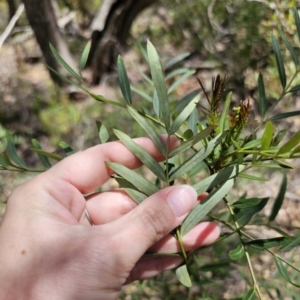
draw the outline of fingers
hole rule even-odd
[[[116,241],[116,245],[122,245],[122,257],[131,257],[135,264],[139,259],[147,250],[150,247],[169,233],[177,226],[181,223],[187,214],[194,206],[197,200],[197,196],[196,192],[191,186],[185,185],[175,186],[166,188],[153,195],[148,198],[133,210],[121,218],[111,223],[110,224],[112,231],[111,233]]]
[[[127,279],[125,284],[127,284],[133,281],[137,280],[141,280],[153,277],[164,271],[172,269],[179,265],[183,262],[183,258],[179,257],[161,257],[157,258],[144,258],[139,261],[132,270],[128,278]]]
[[[139,167],[141,164],[140,160],[133,154],[120,142],[111,142],[105,144],[99,145],[77,153],[63,160],[46,172],[48,177],[56,177],[70,183],[83,193],[88,193],[94,190],[108,180],[112,172],[106,165],[106,161],[117,162],[131,169]],[[149,154],[159,161],[164,159],[163,155],[158,150],[153,143],[151,139],[147,137],[134,139],[134,141],[144,148]],[[175,147],[178,143],[178,141],[175,137],[171,137],[170,144],[171,149]],[[167,135],[162,135],[161,137],[164,143],[166,143]]]
[[[192,251],[201,247],[205,245],[211,244],[213,242],[219,237],[220,233],[220,229],[216,223],[210,222],[203,222],[194,227],[194,228],[185,235],[182,238],[184,248],[187,252]],[[177,253],[181,252],[179,244],[176,238],[171,235],[167,235],[149,249],[147,252],[152,253]]]

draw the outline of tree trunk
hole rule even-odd
[[[62,36],[58,27],[55,14],[54,9],[51,3],[52,0],[23,0],[28,20],[35,34],[35,36],[43,54],[46,64],[52,68],[56,71],[62,74],[66,74],[63,68],[55,58],[52,53],[49,47],[50,42],[56,49],[68,64],[74,68],[75,64],[72,57]],[[50,70],[50,75],[53,80],[60,85],[63,85],[63,81],[61,78],[51,71]]]
[[[11,18],[15,15],[17,7],[15,1],[16,0],[6,0],[6,1],[8,5],[9,19],[8,21],[8,23],[10,19],[11,21]]]
[[[101,5],[91,25],[93,31],[91,39],[92,39],[92,46],[88,63],[92,68],[93,76],[92,80],[94,85],[95,84],[99,83],[102,75],[107,72],[112,70],[114,68],[117,56],[120,51],[126,44],[126,43],[132,23],[139,13],[143,10],[156,2],[158,0],[103,0]]]

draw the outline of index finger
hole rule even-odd
[[[116,141],[98,145],[83,151],[74,154],[66,158],[46,172],[48,176],[52,176],[63,180],[70,183],[82,193],[87,193],[91,192],[103,184],[110,178],[112,171],[107,167],[106,163],[107,161],[119,163],[131,169],[141,166],[142,162],[120,142]],[[133,140],[146,150],[152,157],[158,161],[164,160],[164,156],[160,153],[152,141],[149,137],[141,137]],[[178,145],[178,141],[175,137],[171,137],[170,142],[170,147],[171,149]],[[165,144],[167,140],[167,135],[162,135],[161,138]]]

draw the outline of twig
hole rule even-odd
[[[20,17],[24,10],[24,3],[20,4],[15,14],[11,19],[8,25],[0,37],[0,50],[5,40],[6,40],[13,29],[16,23]]]

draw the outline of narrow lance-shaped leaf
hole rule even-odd
[[[142,163],[146,166],[160,179],[164,181],[166,181],[166,175],[163,169],[159,163],[145,150],[139,145],[132,140],[129,136],[122,132],[118,130],[114,130],[115,135],[118,137],[125,146],[127,148],[136,156],[140,159]]]
[[[266,99],[265,88],[264,83],[263,76],[260,72],[258,79],[258,84],[259,100],[258,98],[259,104],[259,111],[261,116],[264,117],[265,115],[266,109],[267,103],[266,105],[267,100]]]
[[[159,120],[160,118],[160,110],[159,101],[156,89],[155,90],[154,88],[152,101],[153,109],[155,113]]]
[[[50,44],[50,48],[52,52],[55,57],[64,68],[74,77],[80,81],[82,81],[82,79],[71,67],[60,55],[51,43]]]
[[[176,275],[181,284],[189,288],[192,287],[192,283],[188,272],[186,264],[184,264],[176,269]]]
[[[40,160],[43,166],[48,169],[49,167],[50,169],[52,165],[51,164],[47,156],[43,155],[39,153],[37,153]],[[38,149],[42,149],[39,143],[36,139],[32,139],[32,143],[33,147]]]
[[[284,243],[280,249],[282,251],[289,251],[293,249],[295,247],[300,245],[300,231],[298,231],[295,235]]]
[[[6,151],[12,161],[18,166],[22,168],[27,168],[25,163],[20,157],[17,153],[16,149],[13,142],[11,134],[7,131],[6,132],[6,136],[7,144]]]
[[[102,144],[107,142],[108,141],[110,137],[109,138],[109,134],[105,125],[101,122],[97,120],[96,122],[99,138]]]
[[[221,142],[222,138],[224,138],[225,134],[220,134],[212,140],[195,154],[183,163],[170,174],[170,180],[174,180],[187,173],[197,164],[204,160],[206,157],[210,155],[217,145]]]
[[[115,172],[123,177],[132,184],[147,195],[149,196],[153,194],[158,191],[158,188],[152,183],[146,179],[142,176],[122,165],[117,163],[110,162],[106,162],[107,165]]]
[[[87,62],[91,47],[91,39],[86,45],[82,53],[79,64],[79,69],[82,70],[83,70],[86,65],[86,61]]]
[[[254,249],[261,250],[269,249],[275,247],[283,245],[286,241],[291,241],[291,238],[289,237],[276,237],[278,238],[263,239],[259,239],[248,242],[247,241],[247,245]]]
[[[189,117],[188,122],[188,127],[193,133],[193,135],[196,135],[198,131],[198,121],[199,119],[198,112],[197,108],[194,108]]]
[[[271,37],[272,41],[272,45],[276,61],[277,65],[277,67],[281,83],[283,90],[286,86],[286,76],[283,59],[278,42],[274,35],[272,33]]]
[[[229,255],[232,260],[238,260],[242,258],[244,256],[245,252],[244,246],[240,244],[240,245],[236,246],[238,247],[234,249],[229,252]]]
[[[277,268],[280,274],[286,281],[295,286],[299,288],[300,288],[300,285],[295,283],[291,281],[290,276],[289,276],[287,271],[286,268],[282,262],[278,257],[274,256],[274,260]]]
[[[256,299],[256,295],[255,290],[256,289],[252,288],[243,296],[242,300],[254,300]]]
[[[297,111],[293,111],[279,114],[274,116],[269,119],[271,120],[277,120],[286,118],[295,116],[300,115],[300,111],[299,110]]]
[[[279,28],[279,32],[282,39],[285,44],[291,55],[293,60],[296,67],[297,68],[299,62],[298,57],[293,47],[287,39],[283,32],[281,28]]]
[[[227,180],[235,177],[243,170],[244,170],[245,166],[241,165],[237,165],[235,166],[231,166],[202,180],[197,183],[193,185],[193,187],[197,192],[198,196],[199,195],[207,191],[209,191],[218,185],[221,184]]]
[[[135,92],[136,93],[146,100],[150,102],[152,102],[152,98],[146,93],[141,90],[136,88],[133,86],[131,86],[131,91]]]
[[[277,196],[273,205],[271,213],[269,217],[269,221],[273,221],[276,217],[283,203],[286,190],[287,186],[287,179],[286,174],[284,174],[282,182]]]
[[[179,62],[183,60],[191,54],[188,52],[184,52],[186,53],[182,53],[176,56],[169,61],[166,66],[166,70],[170,68]]]
[[[128,77],[124,63],[123,58],[119,55],[117,60],[117,64],[118,74],[120,86],[123,96],[125,100],[128,105],[132,105],[132,98],[129,80]]]
[[[300,131],[299,131],[288,141],[282,146],[281,147],[276,154],[276,156],[278,156],[285,153],[289,152],[291,150],[300,143]]]
[[[197,134],[190,139],[182,143],[181,145],[174,149],[169,153],[169,157],[172,157],[180,153],[182,153],[186,151],[192,147],[200,141],[205,138],[209,136],[211,132],[215,129],[216,126],[213,125],[206,128],[202,131]]]
[[[192,75],[195,74],[196,71],[194,70],[188,70],[188,71],[177,79],[170,87],[167,92],[169,94],[176,90],[184,81]]]
[[[69,156],[75,153],[75,152],[70,145],[63,141],[61,141],[60,143],[59,141],[59,146],[62,148],[66,155],[67,156]]]
[[[250,221],[255,214],[262,210],[267,203],[269,199],[270,198],[262,198],[257,205],[250,207],[248,207],[244,209],[240,209],[234,208],[235,216],[235,221],[242,227],[250,222]],[[244,201],[252,201],[252,198],[248,198],[250,199],[244,199]],[[253,198],[256,199],[258,198]]]
[[[8,166],[8,165],[5,159],[4,158],[4,153],[0,153],[0,166],[4,167],[2,168],[7,168]]]
[[[261,150],[263,151],[268,150],[271,144],[273,137],[274,130],[274,126],[271,121],[268,121],[266,124],[264,133],[263,134],[261,141]]]
[[[124,188],[124,191],[138,204],[139,204],[147,198],[148,198],[148,196],[134,189],[126,188]]]
[[[228,129],[228,117],[229,109],[231,101],[232,96],[232,92],[229,92],[226,97],[225,103],[219,120],[219,126],[218,126],[221,133]]]
[[[300,85],[297,85],[293,87],[287,92],[292,93],[298,93],[296,92],[300,91]]]
[[[299,39],[300,41],[300,19],[299,15],[298,10],[295,5],[294,10],[294,18],[296,26]]]
[[[180,127],[184,122],[190,115],[196,106],[200,99],[200,95],[197,95],[183,110],[174,121],[171,128],[170,133],[170,134],[174,134]]]
[[[40,154],[55,160],[58,161],[60,161],[64,158],[60,156],[50,152],[45,151],[41,149],[39,149],[31,148],[30,150],[38,154]]]
[[[161,115],[166,127],[167,132],[169,132],[170,128],[170,119],[169,102],[163,72],[160,60],[156,50],[150,41],[148,40],[147,46],[147,50],[150,68],[153,82],[158,96],[160,107],[160,111]]]
[[[238,176],[238,177],[243,178],[250,180],[261,181],[269,181],[269,179],[262,177],[251,175],[250,174],[240,173]]]
[[[200,93],[201,89],[197,89],[184,96],[176,105],[175,109],[174,110],[175,112],[179,112],[185,108],[191,101],[193,101],[196,96]]]
[[[165,146],[162,141],[160,137],[156,132],[152,124],[139,114],[136,110],[131,107],[127,107],[128,111],[131,115],[139,124],[146,132],[150,137],[158,149],[161,153],[161,154],[166,155],[166,150]]]
[[[204,218],[211,210],[216,205],[224,198],[233,186],[234,182],[234,179],[229,179],[229,180],[216,190],[207,196],[207,198],[202,201],[192,210],[184,221],[181,227],[181,232],[182,236],[186,234],[188,232]]]
[[[176,69],[166,75],[165,79],[166,81],[178,75],[185,73],[191,69],[185,68],[178,68],[180,69]]]

